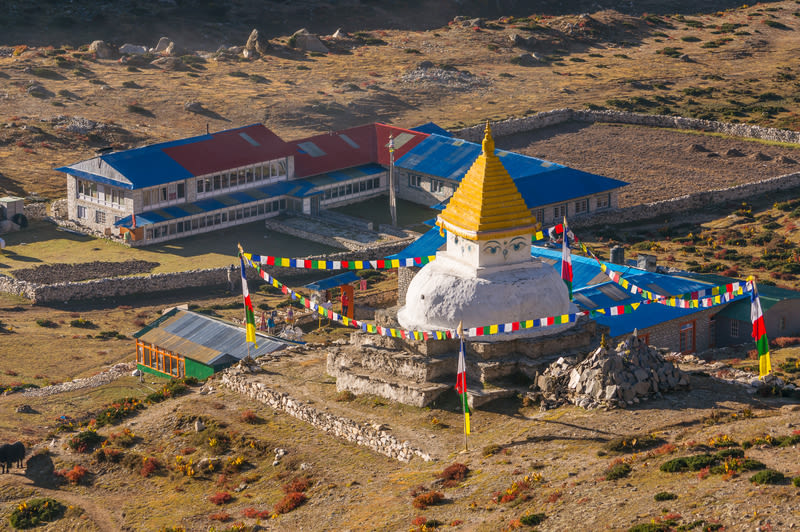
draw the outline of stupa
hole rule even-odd
[[[405,306],[398,311],[397,319],[403,328],[417,330],[455,329],[461,321],[464,328],[561,315],[576,311],[565,284],[552,266],[532,257],[530,251],[532,235],[540,225],[525,203],[509,174],[496,154],[490,127],[487,122],[481,153],[466,174],[444,210],[437,218],[436,225],[446,234],[446,249],[437,253],[436,259],[425,266],[415,275],[408,287]],[[557,326],[482,337],[480,341],[496,341],[512,338],[528,338],[560,332],[574,325],[570,323]]]

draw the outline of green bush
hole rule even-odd
[[[605,450],[614,452],[627,453],[637,452],[655,447],[665,443],[663,439],[650,435],[631,435],[611,440],[603,446]]]
[[[34,527],[44,523],[54,521],[58,519],[64,514],[66,507],[61,503],[51,498],[37,498],[20,504],[14,509],[9,518],[10,523],[14,528],[21,529],[25,529]]]
[[[159,403],[169,398],[174,397],[183,393],[187,390],[187,386],[179,379],[172,379],[160,389],[156,392],[149,394],[146,399],[149,403]]]
[[[626,477],[629,475],[632,470],[631,466],[628,464],[623,462],[621,463],[616,463],[610,466],[606,471],[605,476],[606,480],[614,480]]]
[[[799,476],[792,478],[792,484],[796,487],[800,488],[800,476]]]
[[[84,453],[90,450],[95,446],[103,441],[103,437],[93,430],[89,430],[80,432],[71,438],[68,443],[68,446],[73,450],[80,453]]]
[[[657,501],[664,501],[677,499],[678,497],[676,494],[668,492],[660,492],[654,495],[654,500]]]
[[[724,459],[729,457],[736,458],[744,458],[744,450],[737,448],[730,447],[732,448],[727,448],[720,451],[716,453],[716,457],[720,459]]]
[[[520,517],[519,521],[524,525],[529,526],[535,526],[539,524],[546,519],[546,515],[543,513],[536,513],[534,514],[526,514]]]
[[[96,325],[92,322],[83,318],[78,318],[71,321],[70,324],[71,327],[78,328],[91,329],[96,328]]]
[[[47,328],[54,328],[58,327],[58,324],[48,319],[41,318],[36,320],[37,325]]]
[[[672,527],[665,523],[641,523],[643,524],[638,524],[628,529],[628,532],[668,532]]]
[[[498,453],[502,450],[501,446],[497,444],[490,444],[492,445],[485,446],[482,451],[482,453],[484,457],[488,457]]]
[[[781,473],[772,469],[766,469],[757,473],[750,478],[750,482],[757,484],[781,484],[784,480],[785,476]]]

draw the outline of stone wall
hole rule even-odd
[[[415,275],[419,272],[421,268],[413,267],[408,267],[406,268],[398,268],[398,281],[397,304],[400,307],[405,306],[406,302],[406,296],[408,288]]]
[[[139,276],[113,277],[79,282],[57,283],[46,285],[21,281],[0,273],[0,292],[22,296],[36,304],[58,303],[133,295],[211,286],[224,286],[228,284],[228,267],[216,268]],[[386,245],[373,247],[359,252],[350,251],[329,255],[304,257],[311,260],[363,260],[379,259],[396,252],[408,245],[408,239]],[[276,267],[264,267],[266,271],[283,282],[308,276],[311,270]],[[247,275],[250,282],[259,279],[254,268],[247,268]],[[232,275],[232,281],[239,287],[240,274],[237,266]],[[320,277],[324,277],[323,272],[315,271]],[[232,258],[232,263],[237,259]]]
[[[736,137],[781,142],[800,143],[800,132],[742,124],[713,121],[675,116],[653,115],[616,111],[573,110],[568,108],[543,112],[521,118],[513,118],[492,123],[493,135],[499,137],[516,134],[556,125],[570,121],[620,123],[653,127],[664,127],[720,133]],[[764,193],[800,187],[800,173],[793,173],[726,188],[700,192],[655,202],[623,208],[617,208],[579,215],[569,221],[574,228],[596,225],[624,223],[654,218],[694,209],[704,208],[709,205],[744,200]],[[454,136],[473,142],[480,142],[486,127],[482,124],[453,131]]]
[[[722,310],[726,306],[715,306],[701,311],[655,325],[638,331],[639,338],[649,334],[648,343],[650,345],[676,352],[680,352],[680,331],[681,325],[690,322],[694,322],[695,346],[694,352],[703,352],[711,347],[713,338],[711,336],[710,318]],[[626,334],[613,338],[615,342],[624,340],[630,335]]]
[[[408,441],[401,442],[386,430],[367,424],[362,424],[350,419],[317,410],[291,397],[286,393],[273,390],[242,373],[235,367],[222,373],[221,383],[230,389],[250,397],[274,409],[279,410],[310,424],[316,428],[350,442],[365,446],[376,452],[407,463],[415,456],[429,462],[432,458],[420,449],[411,446]]]

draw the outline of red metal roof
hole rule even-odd
[[[165,148],[164,152],[192,174],[198,176],[275,159],[292,154],[292,147],[260,123],[238,128],[214,133],[208,138],[198,142]]]
[[[375,124],[370,124],[340,131],[327,133],[289,142],[293,149],[296,177],[305,177],[375,162]]]

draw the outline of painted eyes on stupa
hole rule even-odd
[[[488,244],[484,247],[484,251],[489,253],[492,254],[496,254],[500,251],[501,247],[499,244],[492,245]]]

